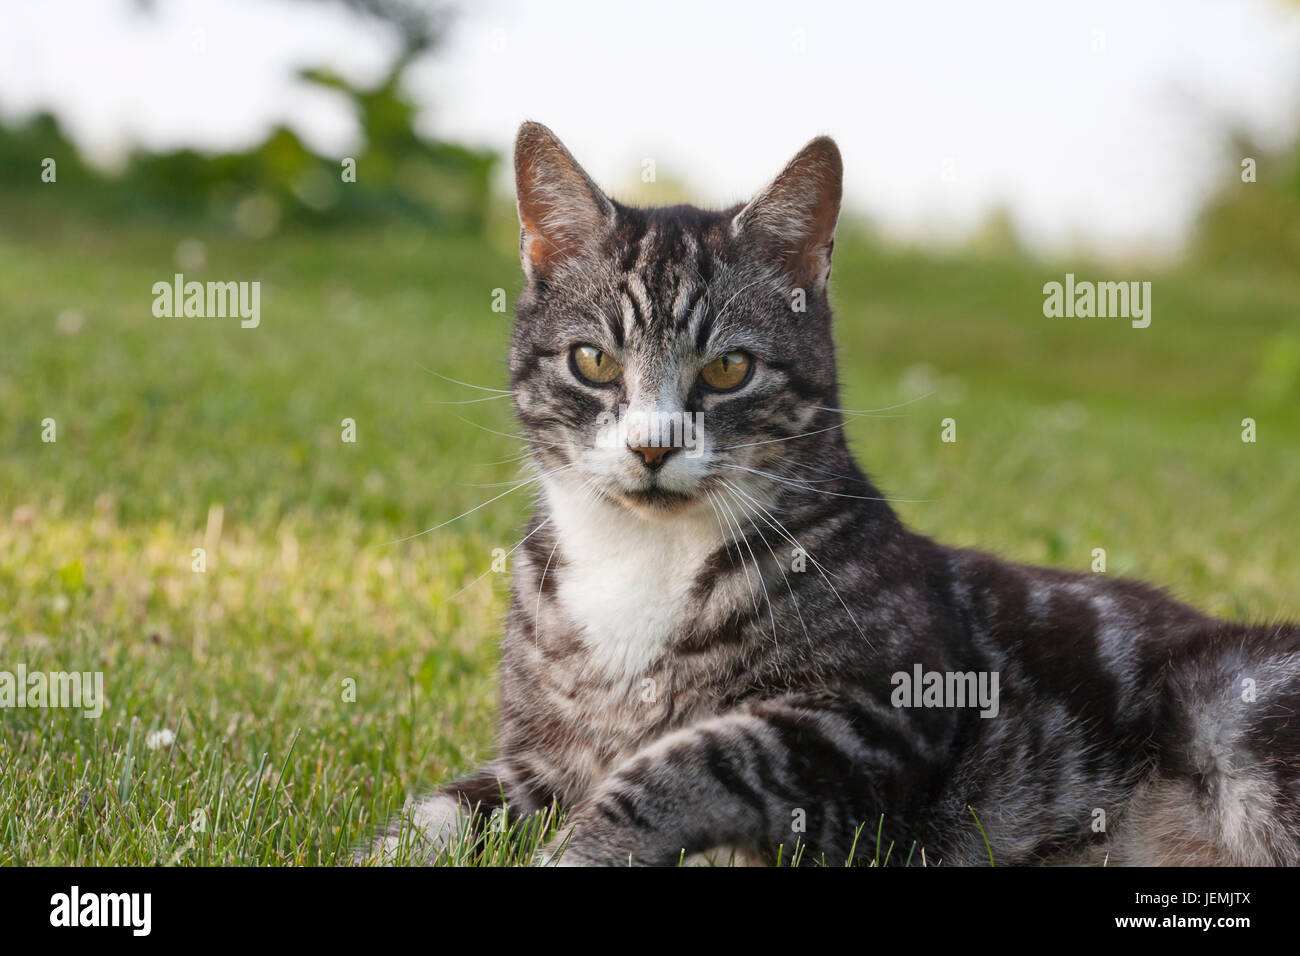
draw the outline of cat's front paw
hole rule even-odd
[[[471,819],[457,799],[446,793],[439,793],[410,803],[404,810],[399,821],[391,826],[368,847],[354,850],[352,859],[353,865],[428,865],[457,840]]]
[[[572,846],[576,827],[570,825],[560,830],[549,840],[535,851],[532,861],[532,867],[549,867],[597,865],[585,859],[586,855]],[[576,850],[571,855],[569,850]]]
[[[533,866],[569,867],[574,866],[626,866],[630,864],[630,854],[616,847],[616,841],[600,837],[600,827],[593,822],[586,825],[579,821],[562,829],[534,854]]]

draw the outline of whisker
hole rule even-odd
[[[931,391],[909,400],[892,405],[874,409],[862,410],[820,406],[811,406],[820,410],[831,411],[851,415],[870,416],[878,412],[887,411],[908,406],[932,396],[935,392]],[[903,416],[878,416],[882,417],[905,417]]]
[[[781,573],[791,597],[795,610],[803,631],[805,638],[811,640],[805,623],[802,617],[800,606],[782,561],[778,559],[774,550],[760,527],[754,524],[754,529],[758,534],[760,539],[769,551],[776,566]],[[756,513],[752,507],[739,499],[735,499],[737,505],[748,514],[752,515]]]
[[[813,555],[804,548],[775,516],[754,497],[738,486],[720,479],[726,484],[756,506],[762,515],[771,519],[768,523],[782,533],[788,541],[800,549],[811,560],[815,567],[834,576],[833,572],[829,572]],[[776,524],[772,525],[773,520]]]
[[[717,451],[725,451],[734,449],[789,441],[822,433],[844,427],[845,422],[839,422],[827,427],[783,438],[773,439],[722,447],[715,449]]]
[[[740,488],[721,478],[722,483],[753,503],[769,520],[769,525],[783,535],[806,555],[821,575],[824,581],[839,601],[862,638],[870,646],[870,641],[867,637],[838,590],[830,580],[821,564],[785,527],[774,515],[756,499]]]
[[[502,393],[473,399],[453,401],[431,401],[430,404],[443,405],[461,405],[474,404],[496,400],[510,397],[510,393]]]
[[[549,517],[544,520],[535,528],[521,539],[516,545],[507,552],[504,557],[508,557],[521,547],[530,537],[549,523],[551,519]],[[489,574],[494,572],[490,566],[489,569],[446,599],[448,602],[453,600],[461,594],[485,578]]]
[[[525,448],[525,450],[517,454],[501,459],[489,462],[470,463],[476,467],[493,467],[526,461],[532,457],[532,451]]]
[[[749,578],[748,570],[745,564],[743,552],[740,551],[740,543],[749,551],[754,568],[754,572],[769,608],[769,614],[772,614],[771,602],[767,595],[761,569],[740,521],[732,510],[730,500],[720,494],[719,500],[732,522],[736,530],[738,539],[737,552],[740,556],[742,569],[745,569],[746,577],[755,611],[759,613],[760,607],[757,595]],[[772,634],[773,642],[777,641],[774,617],[772,617]]]
[[[508,495],[521,488],[540,480],[540,476],[536,476],[517,483],[505,492],[486,501],[453,518],[418,533],[388,542],[388,545],[399,544],[438,530]]]
[[[483,391],[496,392],[503,394],[513,394],[513,390],[492,388],[476,385],[451,378],[422,365],[418,365],[421,369],[445,381],[462,386]]]
[[[724,527],[719,509],[711,490],[705,489],[705,494],[717,522],[723,538],[724,548],[733,569],[735,565],[735,559],[732,555],[731,550],[731,541],[729,529]]]
[[[460,416],[456,416],[460,421],[486,432],[515,440],[529,442],[529,444],[562,447],[564,443],[556,442],[548,442],[519,435],[515,435],[488,428],[477,423],[464,418]]]
[[[722,467],[740,470],[765,477],[797,489],[817,494],[861,500],[909,503],[932,503],[936,499],[906,499],[890,497],[868,496],[861,496],[835,492],[822,489],[808,487],[807,483],[800,479],[780,476],[767,472],[731,463],[721,463],[717,463]]]
[[[769,593],[767,591],[760,564],[748,540],[748,536],[743,536],[742,540],[750,554],[761,589],[769,610],[769,616],[772,627],[772,638],[774,643],[778,642],[773,608]],[[740,507],[740,502],[729,495],[733,503]]]
[[[544,474],[540,474],[520,481],[504,492],[489,499],[453,518],[420,532],[388,542],[386,546],[403,543],[433,532],[475,512],[488,505],[528,485],[539,482],[545,478],[575,466],[573,465],[566,465]]]
[[[846,422],[841,421],[826,427],[791,436],[754,442],[722,447],[715,450],[721,451],[789,441],[811,436],[845,427]],[[859,416],[872,417],[872,410],[850,410],[821,406],[810,406],[814,409]],[[931,393],[892,406],[888,406],[873,411],[882,411],[892,408],[902,407],[928,397]],[[877,417],[905,417],[903,416],[873,416]]]
[[[750,580],[748,568],[745,563],[743,554],[740,550],[739,543],[737,543],[737,553],[740,559],[741,568],[745,575],[748,588],[755,610],[758,610],[757,596]],[[719,493],[718,499],[720,506],[723,510],[723,517],[728,521],[728,525],[734,528],[738,539],[743,537],[743,531],[734,521],[734,516],[730,515],[730,510]]]
[[[502,487],[515,484],[522,479],[517,479],[508,481],[494,482],[466,483],[457,483],[457,487],[483,488]]]
[[[544,586],[544,582],[552,560],[560,542],[557,534],[555,543],[550,552],[539,581],[539,585],[535,610],[534,627],[534,637],[536,642],[539,629],[538,625],[540,613],[540,608]]]
[[[858,484],[867,485],[870,483],[863,479],[849,475],[838,474],[821,469],[805,463],[791,460],[783,460],[783,463],[788,464],[818,473],[830,477],[826,480],[835,479],[842,480]],[[814,479],[806,479],[810,483],[814,483]]]

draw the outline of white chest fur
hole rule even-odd
[[[568,486],[555,483],[544,489],[566,564],[558,583],[558,600],[579,627],[595,665],[607,679],[630,682],[639,677],[679,630],[688,611],[688,596],[705,559],[723,543],[721,531],[712,510],[703,505],[664,516],[641,516],[612,503],[598,501]]]

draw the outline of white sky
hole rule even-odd
[[[846,201],[899,235],[933,237],[967,230],[994,204],[1005,204],[1033,245],[1057,247],[1080,238],[1109,251],[1157,251],[1176,241],[1208,189],[1238,171],[1219,134],[1230,119],[1276,145],[1300,133],[1300,4],[1275,0],[1092,0],[1060,2],[824,2],[820,0],[658,0],[654,2],[481,0],[465,3],[444,50],[410,75],[427,129],[447,138],[506,151],[522,118],[544,121],[560,135],[598,181],[614,187],[637,176],[643,158],[655,159],[660,176],[688,181],[706,203],[723,204],[746,196],[768,179],[803,142],[820,132],[835,135],[847,160]],[[274,122],[288,122],[322,152],[349,155],[359,142],[352,117],[336,98],[292,81],[291,67],[325,64],[358,79],[376,79],[393,49],[384,35],[329,5],[277,0],[158,0],[154,17],[139,15],[127,0],[0,0],[0,114],[9,120],[45,106],[64,118],[78,142],[107,156],[134,140],[152,147],[237,147],[257,141]]]

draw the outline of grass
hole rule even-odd
[[[154,318],[150,286],[174,273],[175,228],[103,228],[11,209],[0,215],[0,671],[103,671],[108,701],[100,720],[65,709],[0,710],[0,864],[335,864],[411,794],[470,768],[492,753],[496,651],[508,575],[491,573],[492,549],[513,547],[530,503],[521,490],[431,534],[392,544],[498,495],[516,470],[512,429],[505,401],[448,404],[490,396],[435,376],[502,388],[509,317],[491,310],[494,288],[513,299],[521,280],[510,242],[435,239],[406,229],[248,241],[203,234],[207,263],[187,278],[261,280],[262,326],[241,330],[237,320]],[[1185,269],[1152,275],[1006,259],[883,251],[846,236],[838,245],[835,287],[845,406],[873,408],[927,395],[892,418],[854,418],[847,431],[863,462],[891,495],[925,500],[899,506],[910,523],[953,544],[982,546],[1014,559],[1087,570],[1095,547],[1106,548],[1108,572],[1141,576],[1208,610],[1234,618],[1300,617],[1300,415],[1294,362],[1300,277]],[[1136,331],[1123,320],[1043,318],[1041,285],[1069,270],[1081,277],[1152,279],[1153,325]],[[453,863],[527,861],[545,827],[457,845]],[[1258,442],[1240,441],[1242,418],[1257,419]],[[957,443],[940,442],[941,419],[956,419]],[[56,420],[57,442],[40,441],[44,418]],[[342,419],[355,419],[357,442],[341,441]],[[194,548],[206,549],[206,572],[192,571]]]

